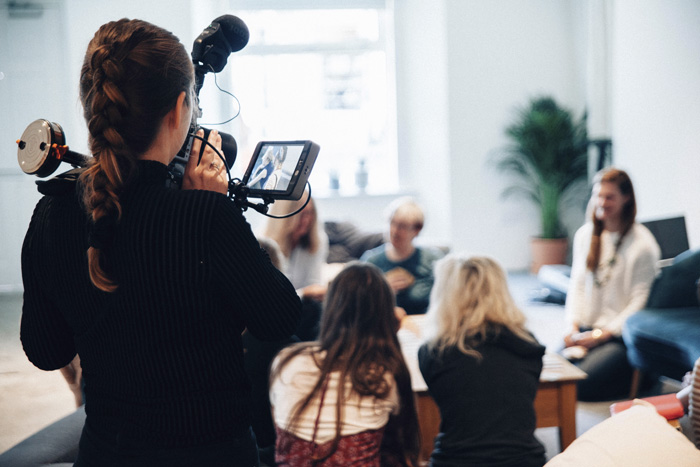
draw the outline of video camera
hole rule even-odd
[[[258,143],[242,180],[232,180],[229,172],[237,157],[237,145],[233,136],[224,132],[219,132],[222,139],[222,151],[215,150],[226,166],[229,183],[229,197],[243,210],[251,207],[265,215],[269,205],[276,200],[297,200],[301,197],[320,149],[318,145],[310,140],[300,141],[266,141]],[[62,161],[77,168],[55,177],[74,180],[87,164],[90,157],[71,151],[67,145],[64,131],[59,124],[41,118],[29,124],[18,141],[18,162],[24,173],[47,177],[56,171]],[[232,15],[224,15],[215,19],[196,39],[191,53],[195,72],[195,92],[198,98],[206,72],[218,73],[225,67],[229,54],[241,50],[248,43],[249,33],[244,21]],[[195,138],[203,140],[199,156],[207,141],[210,130],[199,126],[197,121],[202,109],[197,107],[184,144],[169,166],[170,186],[181,187],[184,172]],[[255,204],[248,201],[248,197],[261,198],[265,204]],[[199,129],[205,130],[203,139],[196,135]]]

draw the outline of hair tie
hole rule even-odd
[[[109,248],[113,243],[117,222],[116,216],[107,214],[99,218],[98,220],[91,223],[88,234],[88,245],[91,247],[102,250]]]

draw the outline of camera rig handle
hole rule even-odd
[[[260,213],[266,215],[269,209],[269,204],[274,203],[274,199],[269,197],[263,197],[263,203],[253,203],[248,200],[248,196],[250,191],[249,187],[245,185],[239,180],[233,180],[229,182],[228,190],[229,197],[240,210],[245,211],[249,208],[251,208]]]

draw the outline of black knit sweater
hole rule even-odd
[[[245,327],[261,340],[278,340],[293,334],[300,315],[300,302],[291,284],[268,260],[239,209],[222,194],[197,190],[166,189],[167,167],[157,162],[139,161],[137,177],[127,185],[121,197],[123,212],[111,246],[105,249],[105,268],[119,286],[115,293],[102,293],[90,283],[86,258],[88,222],[75,193],[43,197],[36,206],[22,250],[22,268],[25,291],[21,328],[21,342],[31,363],[44,370],[63,368],[78,353],[81,359],[85,384],[87,422],[94,426],[118,426],[119,435],[133,444],[152,447],[199,446],[217,443],[245,433],[250,423],[250,386],[244,369],[241,333]]]

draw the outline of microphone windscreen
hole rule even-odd
[[[222,15],[214,20],[213,23],[218,23],[223,33],[231,48],[231,52],[235,52],[241,50],[247,45],[249,38],[249,31],[245,23],[238,17],[231,15]]]

